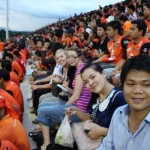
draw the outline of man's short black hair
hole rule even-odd
[[[5,56],[5,58],[8,57],[13,60],[14,58],[12,54],[10,53],[6,53]]]
[[[138,29],[139,30],[143,30],[143,36],[145,36],[147,28],[147,25],[144,20],[140,19],[136,19],[138,20],[134,20],[130,23],[132,24],[136,24]]]
[[[114,29],[112,30],[118,30],[118,34],[121,35],[123,34],[123,31],[122,26],[120,22],[116,20],[112,21],[107,24],[107,27],[111,26],[110,27]]]
[[[144,54],[142,55],[136,56],[131,58],[126,61],[122,68],[121,75],[120,74],[120,79],[122,87],[124,86],[124,83],[127,76],[130,71],[130,70],[134,70],[147,72],[150,73],[150,56]]]
[[[9,72],[5,69],[0,69],[0,79],[4,79],[5,81],[9,81],[10,80],[10,76]]]
[[[59,48],[60,49],[64,47],[63,46],[62,44],[58,42],[54,42],[52,45],[51,49],[53,53],[54,56],[56,52]]]
[[[150,1],[148,0],[147,0],[144,2],[144,6],[148,7],[150,10]]]
[[[106,23],[101,23],[96,26],[99,27],[100,27],[104,29],[105,32],[107,28],[107,27]]]
[[[136,8],[135,7],[133,4],[128,5],[128,8],[133,11],[135,11]]]
[[[10,61],[8,60],[2,60],[1,63],[2,68],[8,70],[10,73],[12,70],[12,65]]]

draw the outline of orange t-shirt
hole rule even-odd
[[[74,46],[74,42],[77,41],[80,48],[82,47],[82,43],[81,43],[80,39],[74,36],[73,35],[71,39],[70,37],[65,38],[64,44],[71,45],[69,46]]]
[[[18,102],[20,105],[22,112],[24,111],[24,107],[23,96],[21,90],[17,84],[11,81],[7,81],[9,82],[6,82],[6,85],[5,90],[8,90],[12,92],[13,96]]]
[[[147,32],[150,33],[150,20],[145,20],[145,21],[147,25]]]
[[[125,35],[129,30],[130,32],[131,22],[130,21],[126,21],[124,24],[123,29],[123,35]]]
[[[7,108],[7,114],[8,112],[11,116],[12,117],[20,120],[21,122],[22,120],[22,111],[20,107],[20,105],[16,99],[6,91],[2,89],[0,89],[0,96],[4,98],[6,102],[5,103],[5,104]]]
[[[122,54],[123,54],[127,47],[126,45],[128,41],[126,39],[123,41],[122,41],[124,37],[122,36],[118,36],[118,37],[117,41],[113,42],[115,41],[111,40],[107,43],[107,47],[109,52],[110,53],[108,57],[104,57],[103,60],[103,62],[111,62],[115,64],[119,62],[122,58]],[[123,48],[122,44],[123,42],[125,46]]]
[[[1,52],[4,51],[4,42],[0,42],[0,50]]]
[[[13,118],[9,116],[11,115],[7,115],[1,120],[0,121],[0,140],[4,140],[4,139],[9,141],[13,143],[19,150],[31,150],[29,140],[25,129],[18,119],[13,119]]]
[[[102,22],[100,23],[107,23],[107,22],[106,18],[102,17],[101,17],[100,21]]]
[[[23,75],[23,71],[19,64],[17,63],[19,62],[13,61],[12,64],[12,70],[16,72],[18,76],[20,81],[23,81],[24,77]]]
[[[14,82],[20,87],[20,83],[19,78],[15,72],[13,71],[11,71],[10,74],[10,80]]]
[[[142,46],[146,43],[149,43],[150,45],[150,40],[146,39],[148,38],[143,37],[140,41],[140,42],[136,44],[135,45],[133,40],[128,43],[128,47],[126,53],[126,57],[124,53],[123,58],[124,59],[128,59],[134,56],[136,56],[140,55]],[[149,52],[145,52],[143,53],[147,53]]]
[[[73,46],[74,46],[74,42],[77,41],[80,48],[82,47],[82,44],[79,38],[74,36],[73,36],[70,42],[70,45]]]

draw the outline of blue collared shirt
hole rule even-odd
[[[106,137],[104,138],[102,143],[99,148],[96,149],[99,150],[150,150],[150,111],[141,123],[138,130],[134,133],[132,133],[128,127],[128,119],[129,109],[128,105],[126,105],[118,108],[115,112],[112,118],[110,126]]]

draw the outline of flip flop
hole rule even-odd
[[[36,114],[36,111],[37,110],[33,109],[29,112],[32,114]]]
[[[33,138],[33,137],[37,136],[40,131],[38,132],[28,132],[28,136]]]
[[[34,124],[39,124],[39,123],[36,119],[31,122]]]

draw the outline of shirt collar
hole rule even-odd
[[[150,122],[150,111],[145,118],[146,121]]]
[[[121,113],[124,119],[127,115],[128,117],[129,111],[129,105],[128,104],[123,106],[122,107],[124,108],[120,109],[120,115]],[[144,119],[146,121],[150,122],[150,111]]]

